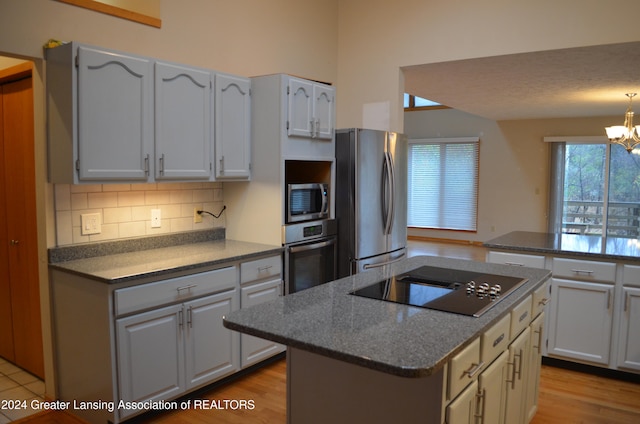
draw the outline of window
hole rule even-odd
[[[636,238],[640,235],[640,149],[636,149],[630,154],[621,146],[615,144],[601,143],[590,144],[586,143],[569,142],[565,143],[554,143],[553,153],[558,159],[553,162],[552,179],[555,183],[552,187],[552,205],[550,231],[571,234],[599,235],[604,238],[609,237]]]
[[[408,158],[408,226],[437,229],[472,231],[477,231],[478,166],[479,160],[479,140],[475,138],[462,138],[458,139],[418,139],[409,141]]]
[[[436,102],[430,100],[405,93],[404,96],[404,109],[411,111],[419,110],[438,109],[447,109],[448,107],[440,104]]]

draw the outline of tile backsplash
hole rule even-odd
[[[59,184],[54,185],[55,205],[55,213],[57,246],[71,245],[91,242],[171,233],[219,227],[225,227],[225,214],[218,219],[206,214],[202,214],[202,222],[194,224],[194,208],[202,209],[218,215],[223,206],[223,197],[222,182],[207,182],[205,183],[174,183],[81,185]],[[81,214],[99,213],[101,220],[101,234],[81,235]],[[161,209],[161,226],[155,229],[151,226],[151,209]]]

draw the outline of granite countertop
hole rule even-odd
[[[148,238],[123,242],[97,243],[89,245],[79,245],[72,248],[49,249],[49,268],[72,273],[106,283],[121,283],[151,277],[161,276],[172,273],[205,267],[267,254],[278,254],[283,251],[283,247],[218,238],[219,234],[212,237],[204,237],[200,234],[196,234],[194,239],[191,234],[178,240],[168,238]]]
[[[543,233],[534,232],[515,231],[485,242],[484,246],[490,248],[550,254],[566,254],[576,256],[582,256],[594,259],[596,258],[633,261],[640,261],[640,241],[636,239],[608,237],[603,245],[601,236],[587,235]]]
[[[410,258],[389,266],[348,277],[232,313],[225,317],[224,325],[228,328],[343,361],[404,377],[426,377],[443,367],[449,358],[458,352],[506,314],[529,293],[550,277],[550,271],[532,268],[518,267],[429,256],[420,256]],[[478,318],[354,296],[348,292],[424,265],[529,278],[528,282],[507,296],[494,307]]]

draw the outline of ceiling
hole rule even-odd
[[[622,119],[628,103],[626,93],[635,91],[639,94],[633,107],[640,112],[640,42],[627,43],[535,52],[437,63],[404,67],[406,92],[418,96],[423,97],[468,113],[494,120],[557,118],[619,115]]]

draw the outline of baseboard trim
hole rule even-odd
[[[542,364],[575,371],[582,372],[608,378],[635,383],[640,383],[640,374],[638,374],[594,366],[560,359],[542,356]]]
[[[483,247],[483,242],[477,241],[440,238],[422,236],[412,235],[408,235],[407,238],[409,240],[429,242],[448,243],[452,244],[469,245],[479,247]]]

